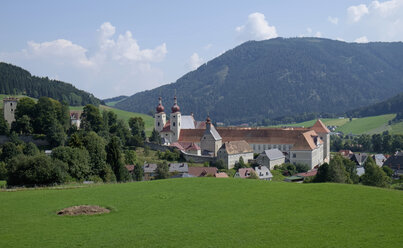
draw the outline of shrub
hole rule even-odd
[[[43,154],[34,156],[30,156],[20,155],[10,160],[8,171],[8,185],[17,186],[23,186],[46,185],[57,184],[65,182],[67,175],[66,171],[68,166],[60,160],[52,160],[50,157]]]

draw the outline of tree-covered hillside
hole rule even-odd
[[[76,106],[82,106],[88,104],[92,104],[99,105],[101,101],[89,93],[78,89],[68,83],[41,77],[32,76],[29,72],[19,67],[6,63],[0,62],[0,94],[16,95],[23,94],[35,98],[39,98],[43,96],[49,97],[61,101],[66,101],[69,105]]]
[[[158,102],[158,97],[162,95],[164,107],[170,107],[173,103],[173,97],[176,91],[181,112],[187,114],[193,112],[197,119],[203,119],[209,114],[214,120],[234,124],[245,122],[259,122],[264,119],[268,119],[305,113],[343,113],[348,110],[354,109],[381,101],[403,91],[403,42],[383,43],[379,42],[362,44],[315,38],[277,38],[263,41],[249,41],[229,51],[201,66],[196,70],[188,73],[173,83],[151,90],[138,93],[123,101],[116,104],[116,107],[127,110],[146,113],[153,111]]]
[[[349,111],[347,113],[348,116],[359,117],[372,116],[384,114],[397,113],[402,113],[403,111],[403,93],[401,93],[391,98],[381,102],[365,107],[364,107]]]

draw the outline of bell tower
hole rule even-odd
[[[180,109],[177,103],[177,98],[175,95],[174,100],[174,104],[171,109],[172,111],[170,115],[170,129],[173,134],[172,135],[172,142],[176,142],[179,138],[180,137],[181,123],[181,116]]]
[[[156,109],[155,118],[155,129],[156,131],[161,132],[166,123],[166,115],[164,111],[164,108],[162,104],[162,99],[163,98],[159,97],[159,104]]]

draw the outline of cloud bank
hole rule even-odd
[[[115,35],[116,29],[110,22],[105,22],[98,28],[98,43],[94,52],[90,54],[87,49],[66,39],[58,39],[51,41],[39,42],[31,41],[27,42],[27,47],[20,52],[0,54],[0,59],[23,67],[31,71],[32,73],[53,78],[60,78],[60,80],[72,83],[77,87],[89,91],[99,97],[108,97],[123,94],[131,95],[138,91],[154,88],[162,81],[163,75],[162,71],[155,67],[156,63],[163,61],[168,51],[165,42],[152,49],[148,48],[142,49],[130,31],[127,31],[123,34]]]

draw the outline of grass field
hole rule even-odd
[[[396,115],[394,114],[387,114],[389,115],[384,115],[376,116],[361,118],[354,119],[350,122],[348,122],[342,126],[341,126],[336,130],[342,132],[346,134],[351,133],[355,134],[372,133],[373,130],[379,129],[378,133],[382,133],[382,132],[387,130],[386,124],[387,126],[388,122],[388,121],[393,119]],[[382,129],[382,127],[385,127],[385,128]]]
[[[323,184],[296,184],[237,179],[189,178],[120,184],[112,184],[60,190],[51,189],[10,192],[0,192],[0,247],[384,247],[400,247],[403,241],[401,233],[403,226],[403,217],[400,210],[403,204],[403,193],[399,191],[353,185]],[[94,216],[57,216],[55,212],[66,207],[83,204],[90,204],[103,206],[113,209],[110,214]]]
[[[388,125],[389,120],[395,118],[396,114],[389,114],[383,115],[369,117],[359,118],[353,118],[351,122],[348,118],[341,119],[335,118],[325,118],[321,119],[324,124],[328,126],[335,126],[339,127],[335,130],[345,133],[343,134],[365,134],[374,134],[381,133],[385,131],[389,131],[393,134],[403,134],[403,122],[390,125]],[[277,125],[274,127],[289,126],[296,126],[311,127],[318,120],[316,119],[308,121],[299,123],[289,124]]]

